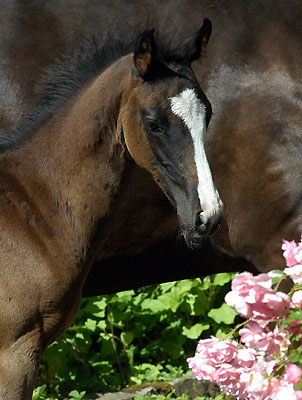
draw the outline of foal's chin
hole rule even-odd
[[[180,231],[180,235],[184,240],[187,246],[191,249],[196,249],[200,248],[203,244],[204,240],[207,238],[208,234],[207,232],[203,233],[200,232],[194,229],[181,228]]]

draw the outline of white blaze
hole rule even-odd
[[[216,214],[218,214],[222,207],[222,202],[214,185],[209,165],[206,156],[204,148],[204,133],[206,129],[206,119],[205,121],[206,111],[205,106],[201,103],[193,89],[188,88],[176,96],[170,98],[171,108],[173,113],[182,119],[191,134],[194,147],[194,158],[197,170],[198,182],[197,190],[200,202],[201,208],[203,210],[202,214],[209,218]]]

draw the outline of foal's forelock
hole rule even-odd
[[[198,181],[197,190],[201,208],[202,214],[209,218],[219,214],[222,204],[218,192],[214,185],[211,172],[204,149],[204,133],[206,129],[206,110],[205,105],[201,103],[193,89],[187,88],[176,96],[170,98],[171,109],[173,113],[181,119],[188,129],[192,138],[194,149],[194,157],[197,173]]]

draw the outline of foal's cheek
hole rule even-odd
[[[151,172],[152,168],[152,161],[154,157],[145,131],[143,126],[138,115],[134,115],[129,113],[128,118],[125,119],[123,126],[125,141],[127,149],[134,160],[139,166]]]

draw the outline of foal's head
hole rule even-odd
[[[120,117],[120,124],[128,151],[136,163],[150,172],[157,183],[176,208],[180,223],[181,232],[190,247],[197,246],[204,235],[211,233],[218,225],[222,217],[223,209],[221,200],[213,182],[210,170],[204,150],[204,134],[211,117],[211,105],[199,85],[190,66],[191,62],[203,56],[211,33],[211,24],[209,20],[205,19],[201,29],[195,34],[187,39],[176,48],[172,56],[164,56],[158,51],[152,31],[143,33],[139,38],[136,45],[133,58],[133,65],[128,87],[122,103],[122,111]]]

